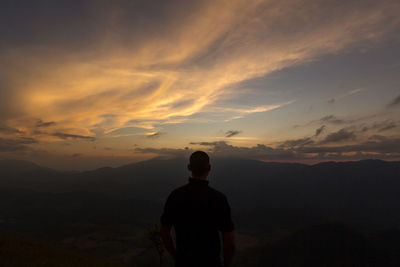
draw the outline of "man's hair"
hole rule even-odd
[[[209,169],[209,157],[206,152],[200,151],[195,151],[197,152],[193,152],[190,157],[190,168],[193,174],[198,175],[202,175],[206,173]]]

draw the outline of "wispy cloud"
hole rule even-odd
[[[230,121],[234,119],[237,119],[242,118],[249,114],[265,112],[274,110],[285,106],[290,104],[294,102],[295,101],[288,101],[283,103],[271,105],[264,106],[260,106],[245,108],[217,107],[211,110],[213,112],[218,113],[233,114],[235,115],[231,115],[224,121]]]
[[[392,108],[400,106],[400,95],[398,96],[390,102],[387,106],[388,108]]]
[[[349,96],[351,96],[355,94],[359,93],[366,90],[365,88],[359,88],[351,90],[350,90],[337,96],[332,98],[329,101],[328,99],[328,103],[332,104],[339,100],[340,100]]]
[[[6,152],[15,151],[28,150],[29,148],[29,146],[28,145],[36,143],[38,141],[32,138],[20,138],[10,139],[0,138],[0,152]]]
[[[69,139],[82,140],[95,141],[96,139],[96,138],[91,136],[87,136],[72,134],[57,132],[55,133],[54,133],[51,135],[59,138],[62,139]]]
[[[395,128],[399,126],[395,123],[393,122],[390,123],[385,126],[381,127],[378,131],[379,132],[387,131]]]
[[[313,138],[305,137],[304,138],[289,140],[287,140],[281,143],[279,147],[289,147],[291,148],[301,146],[305,146],[309,145],[314,144],[314,140],[311,139]]]
[[[377,131],[378,133],[391,130],[399,126],[399,123],[391,120],[386,120],[382,121],[377,121],[371,124],[367,125],[362,128],[362,131]]]
[[[229,138],[237,135],[241,133],[241,131],[235,130],[230,130],[226,132],[225,133],[225,137]]]
[[[322,117],[319,121],[322,123],[328,123],[337,124],[341,124],[346,123],[346,121],[342,119],[337,118],[335,115],[329,115]]]
[[[278,147],[273,147],[262,144],[250,147],[244,147],[232,145],[224,141],[204,142],[191,142],[191,145],[194,145],[206,147],[206,150],[214,156],[225,157],[235,157],[262,160],[279,161],[308,160],[340,160],[373,158],[390,159],[399,159],[400,155],[400,138],[377,137],[367,141],[356,144],[329,146],[318,144],[311,142],[307,138],[296,140],[289,140],[285,141]],[[137,148],[134,152],[141,153],[151,153],[155,155],[174,156],[186,156],[194,150],[189,148],[183,149],[161,148]]]
[[[134,149],[135,154],[136,153],[149,154],[153,154],[157,156],[169,156],[178,157],[183,156],[187,157],[189,155],[193,152],[191,149],[187,148],[182,149],[170,148],[149,148],[151,147],[145,148],[138,148],[140,147]]]
[[[363,142],[359,144],[342,146],[325,146],[305,147],[299,148],[297,152],[306,153],[340,153],[353,152],[376,153],[379,154],[374,157],[391,158],[384,155],[393,153],[392,158],[397,159],[400,155],[398,152],[400,148],[400,139],[396,138],[387,138],[379,141],[369,141]]]
[[[4,125],[0,125],[0,133],[9,134],[19,134],[24,132],[20,130],[15,128],[9,127]]]
[[[45,122],[39,119],[36,124],[36,127],[47,127],[52,126],[56,124],[54,121]]]
[[[315,135],[315,136],[319,136],[324,130],[326,127],[327,126],[323,125],[322,126],[317,129],[316,128]]]
[[[324,140],[320,143],[334,143],[346,141],[350,140],[354,140],[356,137],[355,133],[346,129],[340,129],[339,131],[328,134]]]
[[[161,12],[152,23],[146,23],[149,16],[134,16],[138,12],[127,5],[118,7],[104,3],[96,5],[93,21],[104,26],[81,25],[78,32],[65,28],[62,42],[49,38],[51,29],[35,28],[37,32],[29,33],[42,38],[39,46],[33,40],[24,40],[23,45],[16,43],[0,50],[1,72],[7,79],[7,93],[13,101],[7,104],[2,96],[0,106],[9,106],[24,118],[42,118],[42,127],[51,126],[53,122],[65,129],[85,129],[87,133],[94,127],[103,127],[105,132],[127,126],[127,122],[134,120],[150,129],[154,128],[154,123],[170,123],[178,117],[181,122],[187,120],[194,114],[213,109],[220,98],[229,91],[232,85],[288,67],[307,62],[325,54],[336,53],[353,45],[379,39],[389,33],[399,24],[397,1],[377,1],[367,6],[358,1],[347,1],[340,4],[293,0],[289,1],[258,1],[250,3],[246,1],[203,1],[188,11],[184,10],[181,2],[168,5],[160,1],[160,10],[154,10],[148,3],[150,12]],[[230,108],[234,113],[231,118],[238,118],[251,114],[275,109],[283,105],[242,108],[224,107],[228,113]],[[117,114],[112,118],[104,119],[103,114]],[[44,25],[46,16],[38,16],[41,20],[39,24]],[[358,93],[361,89],[348,91],[347,95]],[[75,25],[76,18],[63,24]],[[74,139],[72,136],[59,135],[60,138]],[[5,39],[8,44],[13,42],[11,38]]]
[[[164,134],[165,133],[159,132],[154,132],[146,134],[146,137],[151,139],[155,139],[160,137],[160,136]]]

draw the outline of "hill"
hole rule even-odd
[[[308,239],[309,231],[316,232],[332,244],[336,242],[332,236],[343,236],[363,245],[367,234],[369,244],[378,251],[390,251],[390,255],[382,253],[377,256],[383,254],[397,262],[400,242],[398,231],[400,224],[400,197],[398,190],[400,183],[400,162],[390,162],[375,160],[367,160],[355,162],[329,162],[312,165],[266,162],[234,158],[215,158],[212,162],[212,171],[209,178],[211,186],[225,193],[230,201],[235,224],[238,232],[239,252],[238,262],[242,261],[244,266],[282,266],[272,264],[276,259],[273,255],[284,255],[289,250],[286,267],[291,265],[290,260],[306,253],[297,240],[308,240],[308,244],[317,244],[322,241],[318,239]],[[156,159],[114,168],[105,168],[82,172],[62,172],[19,161],[0,162],[0,231],[33,234],[44,237],[65,247],[102,255],[108,258],[119,259],[126,263],[141,266],[157,266],[157,255],[146,236],[146,228],[159,220],[164,201],[172,189],[187,182],[189,174],[186,168],[186,158]],[[326,221],[339,222],[346,227],[320,228],[308,228]],[[368,250],[352,261],[364,260],[363,255],[373,253]],[[326,247],[324,251],[328,258],[330,248]],[[347,231],[349,224],[357,231]],[[342,257],[340,262],[347,262],[341,253],[338,258]],[[300,259],[307,263],[311,259]],[[276,251],[271,255],[266,251]],[[295,229],[307,229],[299,232]]]
[[[400,185],[400,162],[388,162],[377,160],[367,160],[355,162],[327,162],[310,166],[301,164],[264,162],[233,158],[216,158],[212,163],[212,172],[209,177],[210,185],[225,193],[231,201],[234,212],[239,221],[250,211],[254,214],[265,215],[288,212],[289,216],[302,214],[309,218],[318,218],[350,222],[372,227],[389,226],[400,226],[400,197],[397,192]],[[150,203],[153,208],[157,205],[161,208],[162,203],[172,189],[187,182],[186,160],[181,158],[167,160],[155,159],[116,168],[102,168],[97,170],[74,173],[59,172],[20,161],[21,168],[15,160],[11,165],[0,164],[0,170],[4,175],[0,180],[0,190],[4,196],[21,192],[57,194],[60,198],[71,198],[75,200],[92,198],[94,203],[98,202],[99,195],[109,199],[104,202],[112,202],[114,198],[135,200]],[[261,218],[257,222],[269,220]]]
[[[23,237],[15,235],[8,235],[0,234],[0,266],[7,267],[24,266],[39,267],[37,266],[46,267],[56,266],[73,267],[111,267],[126,266],[121,263],[109,260],[96,256],[90,256],[80,252],[61,248],[55,247],[47,243],[30,238]]]

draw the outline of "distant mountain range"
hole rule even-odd
[[[296,163],[276,163],[234,158],[215,158],[212,162],[212,171],[209,178],[211,186],[225,193],[230,201],[235,220],[244,227],[276,227],[289,226],[323,220],[342,221],[369,227],[400,227],[400,162],[389,162],[377,160],[366,160],[354,162],[326,162],[310,166]],[[0,191],[3,202],[1,206],[15,211],[21,209],[21,203],[16,201],[11,208],[10,196],[31,196],[30,204],[41,201],[50,202],[57,196],[64,200],[63,208],[67,209],[68,203],[75,203],[85,199],[86,203],[115,203],[121,207],[128,204],[135,206],[135,211],[156,219],[161,211],[163,202],[173,188],[186,183],[189,175],[186,169],[187,159],[180,158],[172,159],[155,159],[132,164],[116,168],[101,168],[93,171],[75,172],[63,172],[42,167],[26,161],[8,160],[0,160]],[[133,205],[132,201],[141,204]]]

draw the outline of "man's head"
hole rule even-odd
[[[192,153],[190,157],[190,161],[188,165],[188,169],[192,172],[192,176],[198,178],[206,178],[209,172],[211,167],[210,164],[209,157],[206,152],[201,151],[197,151],[193,153]]]

